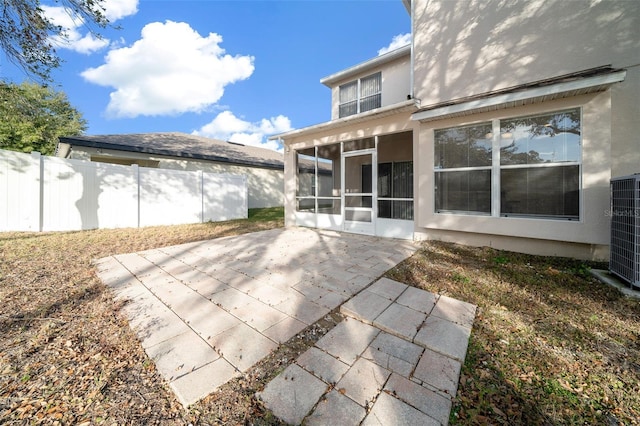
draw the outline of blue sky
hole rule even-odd
[[[103,40],[94,39],[82,23],[74,23],[60,8],[44,7],[51,18],[68,28],[68,41],[60,44],[58,51],[65,63],[52,74],[57,88],[64,91],[89,124],[87,134],[108,134],[177,131],[276,149],[275,142],[266,142],[269,135],[330,120],[330,90],[318,82],[321,78],[377,56],[381,49],[402,45],[410,31],[410,18],[401,0],[291,0],[233,1],[211,0],[187,1],[163,0],[105,0],[106,14],[119,29],[100,30]],[[26,76],[3,60],[0,64],[0,77],[17,82],[24,80]]]

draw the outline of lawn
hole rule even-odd
[[[387,273],[388,277],[440,294],[447,295],[476,304],[478,308],[450,424],[480,424],[529,425],[548,424],[605,425],[638,424],[640,417],[640,301],[626,299],[615,290],[594,279],[589,272],[590,267],[606,268],[606,264],[591,264],[569,259],[525,255],[486,248],[474,248],[439,242],[427,242],[416,254]]]
[[[179,226],[57,233],[0,233],[0,423],[15,424],[187,424],[278,424],[252,395],[340,319],[337,314],[305,331],[246,373],[187,410],[183,410],[146,355],[105,287],[96,277],[92,260],[109,255],[281,227],[282,209],[252,210],[247,220]],[[479,308],[451,419],[452,424],[637,424],[640,404],[640,302],[623,299],[618,293],[588,276],[589,264],[565,259],[530,256],[428,241],[416,254],[386,274],[396,280],[477,304]]]

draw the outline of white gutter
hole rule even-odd
[[[416,110],[418,106],[414,100],[408,100],[403,102],[361,113],[321,123],[275,135],[270,136],[267,140],[278,140],[287,138],[305,133],[313,133],[328,128],[336,128],[348,125],[371,120],[379,117],[406,111]]]
[[[392,61],[398,58],[405,56],[411,52],[411,45],[407,45],[394,50],[346,69],[330,75],[321,79],[320,82],[324,85],[329,87],[333,84],[365,71],[379,66]]]
[[[425,121],[443,118],[449,116],[481,109],[491,108],[495,109],[502,105],[552,96],[576,91],[605,86],[624,81],[626,75],[626,71],[619,71],[609,74],[584,78],[562,83],[553,84],[546,86],[527,89],[515,92],[502,94],[469,101],[447,106],[439,107],[415,113],[411,118],[414,121]]]

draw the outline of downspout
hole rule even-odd
[[[414,55],[414,22],[415,2],[414,0],[410,0],[411,7],[410,16],[411,35],[410,54],[410,88],[409,93],[410,99],[414,99],[414,68],[415,64]]]

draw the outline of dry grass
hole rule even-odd
[[[86,422],[93,424],[183,424],[196,421],[201,412],[219,410],[223,416],[236,419],[253,415],[254,406],[245,402],[226,409],[232,413],[239,409],[240,413],[233,417],[219,407],[234,399],[247,399],[241,394],[231,395],[210,407],[202,406],[185,413],[157,373],[112,300],[110,294],[96,276],[92,261],[105,256],[279,227],[283,225],[281,209],[253,212],[249,220],[165,227],[57,233],[0,233],[0,423],[15,424],[79,424]]]
[[[91,261],[108,255],[262,230],[282,226],[281,211],[266,211],[245,221],[151,228],[60,233],[1,233],[0,243],[0,423],[11,424],[246,424],[279,424],[277,420],[254,400],[253,394],[341,319],[335,312],[293,339],[238,379],[233,380],[187,411],[182,409],[145,354],[105,287],[97,278]],[[452,418],[454,424],[637,424],[640,402],[640,303],[621,298],[619,294],[585,275],[585,266],[579,262],[514,254],[438,243],[427,243],[421,251],[388,273],[395,279],[477,304],[479,308]]]
[[[617,291],[602,284],[590,276],[587,264],[574,260],[517,254],[485,248],[472,248],[451,244],[432,242],[425,244],[418,253],[389,272],[388,276],[415,286],[470,302],[479,306],[451,420],[451,424],[493,424],[516,425],[555,424],[638,424],[640,416],[640,302],[623,298]]]

